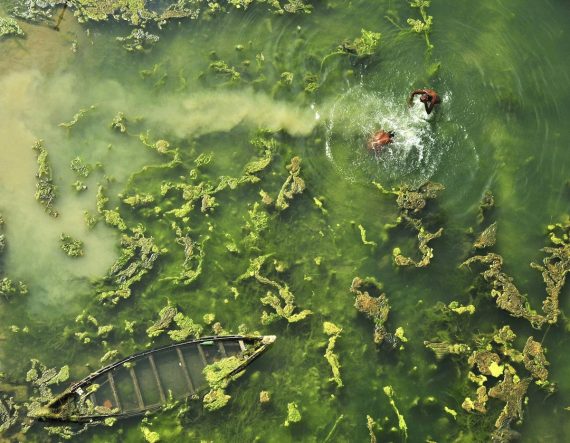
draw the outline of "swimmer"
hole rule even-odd
[[[380,130],[373,135],[368,142],[368,149],[378,152],[381,151],[384,146],[393,142],[393,138],[396,132],[392,131],[387,132],[383,130]]]
[[[435,90],[431,89],[418,89],[413,91],[410,96],[408,100],[408,105],[412,107],[414,95],[420,95],[420,101],[425,104],[425,109],[428,115],[430,114],[436,105],[441,103],[441,99]]]

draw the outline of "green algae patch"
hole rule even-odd
[[[198,338],[202,332],[203,328],[201,325],[194,323],[194,321],[180,312],[178,312],[173,318],[175,324],[177,325],[178,329],[172,330],[168,332],[170,338],[175,341],[182,341],[186,340],[190,336]]]
[[[428,267],[434,255],[433,248],[428,245],[431,241],[440,237],[443,233],[443,228],[439,228],[434,232],[429,232],[424,225],[422,218],[418,218],[420,214],[427,205],[428,200],[434,199],[445,189],[443,185],[433,182],[427,182],[416,188],[411,188],[407,186],[403,186],[398,189],[392,189],[388,190],[378,183],[372,182],[383,194],[396,196],[396,203],[400,212],[395,224],[388,227],[393,228],[405,222],[407,226],[417,232],[418,247],[421,257],[417,259],[404,255],[400,247],[395,247],[392,252],[393,259],[395,265],[404,267],[411,266],[418,268]]]
[[[8,17],[0,17],[0,38],[12,36],[22,37],[25,35],[23,30],[20,27],[15,19]]]
[[[407,424],[404,417],[400,412],[394,400],[395,394],[392,386],[386,386],[382,389],[387,397],[388,397],[390,405],[395,413],[397,417],[398,421],[398,427],[402,435],[404,441],[406,441],[408,437],[408,429]]]
[[[385,324],[387,321],[390,310],[388,299],[385,294],[381,292],[383,287],[380,283],[373,278],[369,277],[365,278],[355,277],[352,282],[350,290],[355,294],[355,308],[374,322],[374,332],[373,337],[375,343],[380,345],[386,341],[389,347],[395,348],[399,346],[400,340],[392,334],[387,331]],[[377,297],[373,297],[366,289],[375,291],[380,293]]]
[[[289,402],[287,406],[287,417],[284,423],[284,427],[288,427],[292,424],[300,422],[302,420],[302,416],[300,411],[299,410],[297,403],[293,402]]]
[[[43,140],[37,140],[34,144],[32,148],[37,157],[38,170],[36,174],[37,181],[35,197],[37,201],[44,206],[46,212],[53,217],[57,217],[59,215],[54,206],[54,202],[56,198],[56,187],[53,181],[52,172],[48,159],[48,153],[43,144]]]
[[[412,18],[408,18],[407,21],[411,31],[424,36],[427,51],[429,54],[434,47],[429,38],[433,23],[433,16],[428,14],[427,9],[431,5],[431,0],[412,0],[410,3],[410,7],[417,9],[421,17],[420,19]]]
[[[491,191],[487,190],[484,194],[482,198],[478,207],[477,215],[476,219],[478,224],[482,224],[488,214],[495,206],[495,197]]]
[[[126,133],[127,131],[127,119],[124,113],[122,112],[118,112],[112,120],[110,126],[110,128],[117,131],[121,133]]]
[[[4,274],[3,265],[3,254],[7,244],[6,238],[4,232],[4,219],[0,214],[0,297],[3,301],[10,302],[12,298],[22,296],[28,294],[28,289],[26,284],[20,281],[15,281],[3,275]]]
[[[364,245],[369,245],[373,247],[377,247],[377,243],[373,241],[368,240],[365,228],[361,225],[358,225],[358,230],[359,228],[361,240]]]
[[[160,441],[160,436],[158,432],[152,431],[147,427],[145,426],[141,426],[141,431],[146,442],[151,443],[156,443]]]
[[[484,256],[475,256],[470,258],[461,264],[462,267],[471,265],[472,263],[479,262],[488,265],[488,269],[482,272],[483,278],[492,285],[491,296],[495,298],[496,303],[499,308],[504,310],[514,317],[526,318],[532,325],[539,328],[543,325],[546,320],[545,317],[538,314],[530,308],[526,296],[521,293],[515,285],[512,278],[502,271],[503,259],[500,255],[494,253],[490,253]]]
[[[525,368],[529,371],[534,379],[544,382],[548,379],[548,370],[546,366],[550,365],[546,358],[544,350],[541,344],[533,339],[533,337],[529,337],[523,349],[523,360]]]
[[[75,126],[79,122],[85,118],[85,116],[95,109],[96,109],[96,106],[92,105],[90,107],[86,108],[81,108],[73,117],[69,122],[64,122],[59,124],[59,126],[64,128],[68,130]]]
[[[140,28],[135,28],[137,29],[133,29],[129,35],[124,37],[118,37],[115,39],[123,44],[123,48],[130,52],[140,52],[148,50],[153,46],[160,40],[159,36],[146,31]]]
[[[291,159],[290,164],[286,167],[289,172],[289,175],[280,190],[275,202],[275,206],[279,211],[283,211],[289,207],[289,201],[293,199],[295,195],[303,192],[305,188],[305,182],[300,176],[301,166],[301,161],[300,157],[296,156]]]
[[[81,240],[73,239],[69,234],[62,233],[60,237],[60,246],[63,251],[70,257],[80,257],[84,255],[83,243]]]
[[[153,338],[158,336],[162,334],[171,324],[178,311],[175,307],[169,304],[162,308],[159,313],[159,319],[149,327],[146,331],[148,337]]]
[[[496,242],[497,227],[497,223],[495,222],[490,225],[483,231],[481,233],[476,240],[473,245],[476,249],[482,249],[494,246]]]
[[[158,247],[155,243],[153,237],[145,237],[143,228],[139,226],[133,230],[133,235],[123,235],[121,239],[121,255],[111,268],[102,282],[105,285],[113,285],[113,289],[99,291],[98,296],[99,300],[116,304],[122,299],[129,298],[132,291],[130,286],[142,280],[145,275],[152,270],[156,261],[166,250]]]
[[[231,397],[224,392],[231,380],[238,378],[245,371],[239,371],[240,367],[244,364],[245,360],[243,357],[231,356],[222,359],[207,366],[203,370],[204,376],[211,390],[204,396],[203,402],[205,409],[212,411],[217,410],[227,405]]]
[[[380,44],[382,34],[378,32],[374,32],[363,29],[361,29],[361,36],[351,41],[346,40],[339,45],[334,52],[331,53],[324,57],[321,62],[321,71],[324,64],[331,56],[342,55],[352,57],[357,61],[361,61],[366,60],[376,53]]]
[[[331,367],[332,372],[333,376],[330,380],[335,382],[338,388],[343,387],[343,383],[341,377],[340,371],[341,365],[337,354],[334,353],[335,348],[337,339],[339,338],[342,331],[342,329],[337,326],[333,323],[329,322],[323,322],[323,330],[325,334],[329,336],[329,338],[326,350],[324,356],[327,361]]]
[[[270,255],[265,255],[250,260],[250,264],[247,271],[238,278],[238,281],[253,277],[260,283],[274,287],[278,292],[278,296],[269,290],[266,295],[260,299],[263,305],[272,307],[275,312],[262,311],[261,319],[262,324],[267,325],[281,318],[285,319],[290,323],[294,323],[302,320],[313,313],[309,310],[303,310],[296,313],[295,297],[286,284],[282,284],[268,278],[260,274],[262,266]]]
[[[466,354],[470,351],[470,347],[468,345],[461,343],[448,343],[444,342],[424,341],[424,346],[430,350],[434,353],[437,360],[441,360],[448,355],[461,355]]]

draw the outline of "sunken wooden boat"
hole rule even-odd
[[[205,367],[225,358],[235,356],[243,361],[229,376],[237,374],[258,357],[275,341],[276,336],[242,336],[236,335],[208,337],[174,344],[151,350],[141,352],[104,367],[71,386],[34,414],[36,419],[78,422],[93,422],[113,417],[122,418],[134,416],[158,410],[170,401],[191,397],[196,398],[209,387],[203,373]]]

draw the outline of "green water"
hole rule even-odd
[[[277,343],[228,389],[232,399],[226,408],[209,414],[198,402],[190,402],[190,411],[177,417],[177,409],[150,417],[146,426],[160,434],[163,441],[270,442],[293,441],[368,441],[367,414],[379,424],[374,429],[379,441],[402,441],[397,419],[382,388],[393,386],[396,405],[407,421],[409,441],[487,441],[503,402],[491,398],[487,416],[468,415],[460,406],[466,396],[474,394],[476,386],[468,382],[466,356],[437,361],[422,343],[439,337],[431,308],[438,302],[476,303],[478,313],[458,320],[466,334],[489,333],[508,323],[516,333],[520,350],[531,334],[548,349],[550,378],[559,388],[553,396],[531,384],[522,424],[513,424],[524,442],[561,442],[569,436],[570,359],[565,351],[569,339],[565,317],[545,333],[497,309],[485,284],[470,292],[477,274],[457,267],[471,252],[469,227],[476,229],[477,208],[486,189],[495,193],[496,207],[485,222],[498,221],[498,240],[494,250],[505,258],[505,269],[538,310],[545,293],[540,273],[528,267],[543,257],[546,227],[570,211],[568,180],[570,161],[566,131],[570,94],[568,44],[570,5],[563,1],[434,2],[428,11],[434,18],[429,57],[422,36],[401,33],[384,16],[405,18],[418,15],[405,1],[316,2],[312,15],[273,15],[263,5],[216,15],[211,19],[167,24],[152,51],[128,54],[114,38],[131,32],[128,26],[114,23],[80,24],[68,12],[58,33],[44,25],[21,24],[27,38],[0,40],[0,204],[8,247],[3,259],[3,274],[27,283],[30,294],[0,305],[0,369],[15,383],[23,383],[33,357],[52,367],[69,364],[73,381],[102,366],[99,360],[108,350],[117,349],[120,357],[169,342],[165,334],[151,343],[145,332],[169,300],[197,322],[211,312],[227,331],[236,332],[243,323],[251,331],[278,335]],[[100,280],[120,255],[120,232],[101,221],[90,231],[82,220],[85,209],[95,215],[97,184],[104,184],[110,210],[116,206],[130,229],[141,223],[164,251],[148,274],[132,288],[132,297],[109,307],[96,300]],[[392,250],[396,245],[413,254],[414,232],[406,229],[384,230],[399,214],[394,199],[379,192],[372,181],[388,186],[418,185],[428,180],[440,182],[447,188],[428,208],[430,227],[444,227],[444,235],[433,242],[434,258],[426,269],[397,268],[393,263]],[[244,165],[263,154],[249,142],[261,127],[270,130],[278,144],[271,165],[258,175],[262,180],[217,192],[215,209],[205,215],[198,204],[185,221],[152,210],[155,205],[169,211],[183,204],[180,190],[160,196],[161,183],[188,183],[198,154],[213,153],[212,162],[198,168],[199,179],[217,185],[219,176],[241,177]],[[403,327],[409,341],[392,353],[372,343],[373,323],[355,310],[350,285],[354,276],[373,276],[382,281],[391,306],[388,328]],[[270,288],[253,279],[238,281],[252,258],[273,253],[261,273],[289,286],[299,310],[310,309],[314,314],[297,323],[261,324],[262,298]],[[262,189],[275,198],[288,175],[286,167],[294,155],[302,158],[300,174],[307,186],[282,213],[269,208],[270,223],[255,246],[244,243],[248,214]],[[31,145],[43,138],[58,189],[55,220],[34,200],[36,161]],[[178,275],[185,257],[170,223],[188,228],[192,240],[204,243],[203,273],[188,287],[167,278]],[[358,37],[362,28],[383,33],[379,50],[368,62],[355,64],[347,57],[335,56],[321,62],[341,41]],[[143,441],[139,418],[89,430],[75,437],[76,441]],[[322,323],[330,320],[344,329],[336,344],[344,387],[336,388],[324,354],[327,342]],[[427,121],[419,105],[409,111],[404,101],[411,90],[426,85],[439,91],[444,102]],[[97,328],[74,321],[85,308],[103,325],[115,325],[109,336],[83,345],[73,334]],[[393,146],[376,157],[365,149],[366,136],[380,127],[394,128],[398,135]],[[152,141],[164,139],[180,152],[181,164],[173,168],[160,168],[173,158],[143,145],[138,136],[148,130]],[[85,182],[89,189],[77,194],[70,186],[77,179],[68,164],[77,156],[95,167]],[[84,241],[85,257],[68,258],[58,246],[62,231]],[[215,56],[238,68],[242,79],[236,83],[207,69]],[[148,208],[131,209],[118,198],[138,193],[151,193],[157,201]],[[57,125],[90,105],[97,106],[69,131]],[[284,427],[289,402],[297,402],[303,421]],[[320,86],[315,94],[305,93],[303,79],[307,73],[319,74]],[[118,111],[127,115],[127,134],[110,129],[110,123]],[[39,423],[26,434],[29,441],[49,441]],[[290,87],[277,83],[285,70],[294,74]],[[362,243],[358,226],[362,224],[374,246]],[[270,404],[259,404],[261,390],[271,391]],[[238,254],[227,251],[228,235],[238,244]],[[425,73],[434,62],[442,65],[434,77]],[[13,1],[0,2],[0,15],[5,16]],[[124,321],[136,321],[133,335],[124,330]],[[562,290],[561,310],[568,311],[567,290]],[[444,406],[458,411],[457,420],[444,411]],[[29,332],[12,332],[11,325],[29,328]],[[279,273],[272,261],[285,265]],[[313,200],[323,201],[324,213]]]

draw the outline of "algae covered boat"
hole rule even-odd
[[[230,377],[240,372],[267,349],[269,345],[275,341],[275,336],[235,336],[211,336],[141,352],[104,367],[71,386],[34,414],[37,419],[79,422],[90,422],[113,417],[120,418],[134,416],[158,410],[169,401],[193,397],[197,398],[208,386],[203,370],[207,366],[229,357],[236,357],[240,359],[240,364],[226,376]]]

